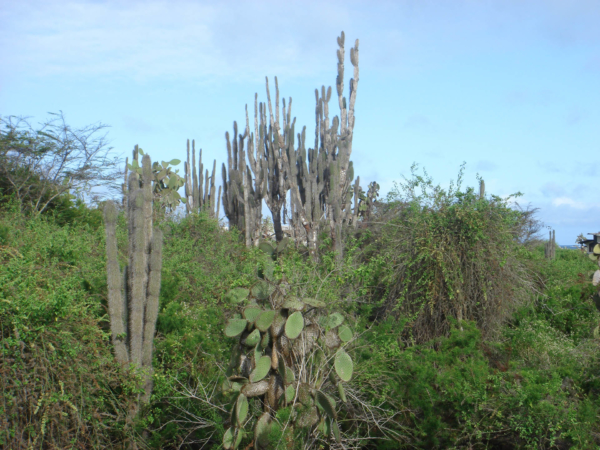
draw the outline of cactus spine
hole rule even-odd
[[[128,263],[121,274],[117,257],[116,225],[117,211],[113,202],[108,201],[104,209],[106,232],[107,272],[109,312],[112,338],[116,360],[123,364],[132,363],[145,373],[144,391],[140,400],[145,403],[149,401],[152,389],[152,362],[153,342],[158,311],[162,248],[162,231],[152,228],[152,210],[153,206],[151,161],[149,155],[144,155],[142,162],[142,180],[135,171],[130,172],[127,203],[128,207],[128,218],[129,248]]]

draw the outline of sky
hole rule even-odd
[[[260,1],[136,1],[2,0],[0,10],[0,116],[28,116],[33,124],[49,119],[48,112],[62,112],[72,128],[98,123],[109,124],[108,137],[114,155],[129,156],[136,143],[155,160],[185,159],[187,139],[195,139],[197,148],[202,148],[205,167],[226,162],[225,131],[231,132],[234,119],[244,128],[246,103],[252,117],[255,92],[261,101],[266,101],[265,78],[277,76],[282,97],[293,99],[292,116],[314,136],[315,87],[334,86],[337,73],[336,38],[343,29],[346,36],[345,97],[352,72],[348,50],[358,38],[360,54],[352,160],[364,189],[370,181],[378,181],[383,195],[409,174],[414,162],[444,188],[457,179],[461,163],[466,163],[462,186],[476,186],[478,174],[485,180],[487,193],[504,197],[520,191],[519,205],[539,208],[538,218],[555,231],[557,244],[573,244],[578,234],[599,231],[600,127],[600,2],[594,0],[476,0]],[[339,114],[336,101],[331,102],[332,115]]]

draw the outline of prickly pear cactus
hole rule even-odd
[[[234,288],[224,297],[240,307],[240,313],[229,319],[224,330],[227,337],[236,339],[227,373],[228,378],[223,382],[223,392],[231,398],[231,425],[224,434],[223,445],[225,449],[237,449],[247,435],[252,438],[255,449],[279,448],[293,448],[292,441],[297,430],[310,434],[319,433],[321,439],[340,441],[341,435],[337,421],[339,405],[347,402],[344,384],[353,377],[353,360],[344,348],[353,340],[353,333],[341,313],[327,314],[324,309],[326,305],[320,300],[309,298],[298,298],[291,295],[285,281],[274,283],[271,277],[263,279],[251,289]],[[275,248],[265,248],[269,243],[262,243],[260,248],[269,256],[277,252]]]

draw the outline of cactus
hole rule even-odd
[[[203,176],[204,167],[202,161],[202,148],[199,152],[198,167],[198,174],[196,168],[195,140],[192,140],[192,151],[190,160],[190,142],[188,138],[187,143],[187,160],[184,165],[185,171],[184,179],[186,204],[186,213],[197,212],[201,210],[207,210],[212,217],[219,218],[219,209],[221,194],[221,185],[219,188],[218,197],[215,197],[216,193],[216,160],[213,161],[213,166],[212,175],[208,177],[208,169]],[[202,183],[206,183],[205,187]]]
[[[311,298],[301,299],[287,294],[282,280],[264,292],[251,289],[240,305],[243,318],[230,318],[224,331],[227,336],[236,339],[227,373],[228,377],[223,384],[223,392],[231,397],[231,427],[224,433],[223,448],[237,449],[243,441],[244,427],[254,423],[253,446],[258,449],[277,448],[277,443],[270,442],[271,436],[281,436],[280,428],[292,433],[296,430],[308,428],[309,433],[321,434],[321,438],[342,441],[337,419],[340,408],[334,397],[338,397],[340,406],[348,403],[344,385],[353,375],[353,360],[342,346],[352,341],[353,335],[342,314],[336,313],[326,315],[322,313],[323,302]],[[275,417],[280,408],[289,408],[290,418],[288,424],[279,424]],[[225,298],[237,297],[242,291],[235,287]],[[253,419],[253,413],[262,408],[262,415]],[[267,250],[264,257],[271,259],[273,255]],[[263,279],[259,284],[268,283]]]
[[[555,258],[556,243],[555,240],[555,230],[550,230],[549,233],[549,240],[545,245],[545,256],[547,259],[551,259],[551,260]]]
[[[141,181],[135,166],[129,176],[127,199],[129,230],[129,248],[128,263],[121,274],[117,257],[116,224],[117,211],[113,201],[106,202],[104,210],[106,235],[108,299],[111,332],[116,360],[123,364],[132,363],[145,374],[144,391],[140,399],[144,404],[149,401],[152,389],[152,363],[153,343],[158,312],[158,303],[161,277],[162,233],[159,229],[152,229],[152,174],[150,157],[144,154],[141,167],[142,177]]]

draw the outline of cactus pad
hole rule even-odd
[[[254,306],[250,306],[246,308],[245,308],[243,312],[243,316],[249,321],[247,322],[253,323],[260,314],[262,311],[262,309],[258,307]]]
[[[306,304],[313,307],[318,308],[322,308],[326,306],[325,302],[312,298],[303,298],[302,301]]]
[[[264,395],[268,391],[269,385],[268,381],[264,380],[255,383],[251,383],[247,384],[242,387],[241,392],[243,394],[248,398]]]
[[[316,391],[315,399],[316,403],[325,413],[329,418],[333,419],[337,419],[336,406],[335,402],[332,398],[320,391]]]
[[[353,363],[351,358],[343,349],[339,349],[336,354],[334,361],[334,366],[337,374],[343,382],[347,382],[351,379],[353,371]]]
[[[254,347],[259,343],[261,338],[260,331],[257,329],[255,329],[246,337],[243,343],[247,346],[250,347]]]
[[[239,427],[243,427],[243,425],[246,419],[248,412],[249,405],[246,397],[244,394],[240,394],[236,403],[235,408],[235,415],[236,421]]]
[[[274,319],[275,315],[275,311],[271,310],[267,310],[262,312],[255,321],[255,325],[260,331],[265,332],[269,329]]]
[[[302,331],[304,327],[304,319],[302,314],[300,311],[296,311],[291,315],[289,316],[285,325],[285,335],[290,339],[295,339],[299,336]]]
[[[268,356],[261,356],[259,360],[257,361],[255,369],[251,372],[250,377],[250,383],[254,383],[263,379],[268,373],[271,367],[271,358]]]
[[[282,308],[296,311],[300,311],[304,309],[305,305],[303,302],[295,298],[289,298],[283,303]]]
[[[346,325],[342,325],[338,330],[338,335],[340,339],[344,342],[348,342],[353,339],[353,334],[350,328]]]
[[[225,300],[232,304],[236,304],[246,300],[250,291],[247,288],[238,287],[230,290],[225,296]]]
[[[334,328],[342,324],[344,320],[344,318],[341,314],[336,312],[336,313],[331,314],[325,318],[325,316],[321,321],[321,325],[326,328]]]
[[[243,333],[246,328],[247,322],[245,319],[230,319],[226,327],[225,331],[225,335],[229,337],[236,337]]]

